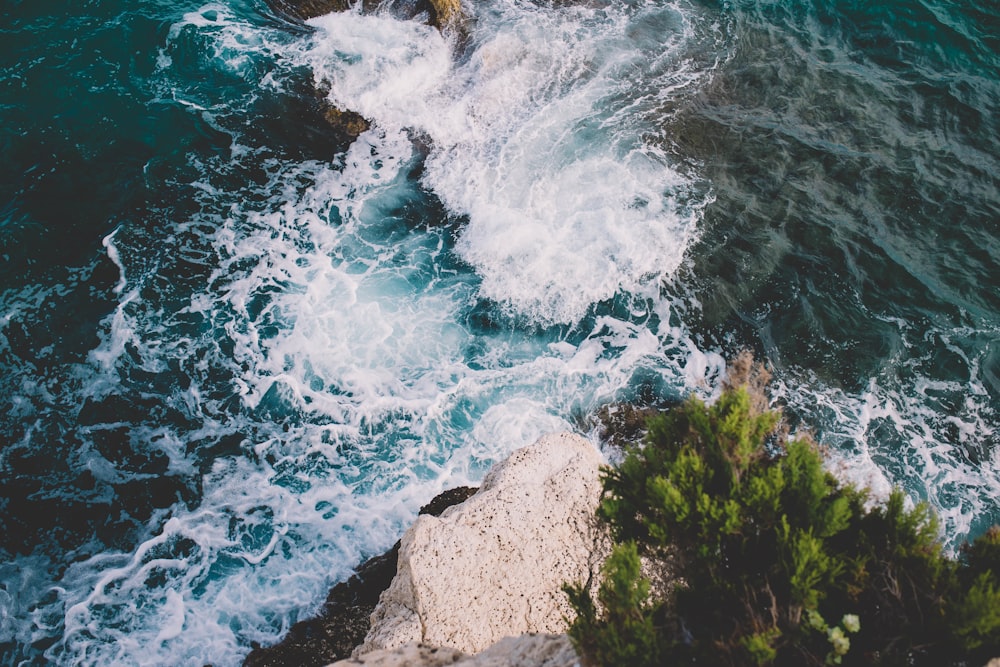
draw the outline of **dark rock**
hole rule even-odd
[[[370,624],[369,617],[382,591],[387,588],[396,572],[399,547],[398,541],[388,552],[370,559],[360,566],[349,580],[338,584],[331,590],[319,616],[295,624],[281,642],[271,647],[255,649],[246,657],[244,667],[307,667],[313,665],[319,667],[350,656],[354,647],[363,641]]]
[[[628,403],[617,403],[602,406],[595,415],[601,427],[600,434],[602,441],[620,449],[627,445],[641,441],[647,432],[646,421],[658,413],[654,408],[638,406]]]
[[[324,111],[324,117],[338,137],[343,139],[352,141],[370,128],[370,122],[358,113],[352,111],[340,109],[329,105]]]
[[[349,657],[356,646],[362,643],[370,627],[370,616],[383,592],[389,585],[396,573],[400,544],[398,541],[390,550],[363,563],[347,581],[338,584],[332,588],[319,616],[295,624],[280,642],[270,647],[255,647],[244,661],[244,667],[319,667]],[[478,490],[473,487],[458,487],[441,493],[420,509],[420,514],[440,515],[448,507],[461,503]]]
[[[411,20],[418,19],[440,29],[459,27],[463,17],[460,0],[361,0],[361,11],[367,14],[383,11],[399,20]],[[357,3],[347,0],[269,0],[271,7],[278,13],[292,19],[303,21],[330,13],[346,11]]]
[[[419,509],[419,514],[423,515],[440,516],[446,508],[462,503],[478,491],[478,487],[469,487],[463,486],[447,490],[439,494],[428,503]]]
[[[295,19],[304,20],[331,13],[345,11],[351,7],[349,0],[268,0],[273,9],[279,13]]]
[[[92,432],[92,436],[95,448],[105,459],[114,465],[117,469],[131,473],[158,475],[165,474],[169,466],[169,457],[159,450],[139,451],[136,446],[131,440],[129,428],[122,426],[105,429],[96,429]]]
[[[440,29],[451,28],[458,28],[462,22],[463,16],[460,0],[430,0],[430,17],[429,24]]]
[[[328,99],[329,89],[323,84],[318,85],[311,76],[299,71],[286,80],[280,93],[263,90],[257,102],[256,111],[264,120],[247,128],[248,136],[255,143],[270,146],[280,145],[292,160],[328,160],[332,154],[340,153],[348,149],[360,133],[368,129],[369,123],[360,115],[336,109]]]

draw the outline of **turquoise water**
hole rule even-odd
[[[663,406],[689,392],[716,392],[726,357],[747,346],[775,368],[777,400],[829,448],[833,468],[880,493],[895,483],[937,508],[950,547],[1000,520],[1000,122],[1000,10],[957,2],[828,3],[592,2],[577,4],[516,1],[470,2],[468,38],[460,41],[414,22],[348,13],[296,24],[259,2],[6,2],[0,29],[0,368],[0,664],[231,665],[318,607],[330,585],[397,538],[422,502],[444,488],[478,480],[492,462],[548,431],[574,429],[598,441],[594,412],[615,400]],[[373,120],[373,129],[348,146],[324,124],[322,95]]]

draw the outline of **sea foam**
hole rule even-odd
[[[456,45],[426,26],[348,12],[314,20],[316,31],[292,41],[247,24],[213,4],[184,17],[167,39],[204,45],[212,66],[229,76],[261,77],[261,84],[281,87],[280,77],[257,70],[260,59],[286,60],[277,72],[307,65],[332,101],[372,118],[374,126],[331,162],[267,163],[267,179],[235,189],[206,171],[198,186],[206,206],[190,220],[175,222],[172,238],[206,267],[203,288],[181,299],[160,297],[159,269],[143,257],[128,225],[106,238],[105,246],[119,273],[118,306],[104,321],[103,343],[90,354],[92,400],[112,395],[120,378],[181,372],[186,380],[163,398],[184,420],[132,429],[133,442],[166,454],[171,472],[195,483],[198,497],[156,511],[133,551],[102,553],[73,564],[35,619],[64,612],[62,634],[46,654],[54,661],[81,664],[237,663],[251,642],[270,643],[321,601],[327,587],[363,558],[391,545],[421,504],[446,486],[476,482],[492,462],[548,431],[584,427],[594,406],[617,398],[638,374],[668,390],[717,371],[722,358],[698,356],[658,289],[694,237],[702,201],[665,157],[615,129],[623,110],[606,99],[623,85],[620,69],[601,61],[601,39],[621,40],[629,12],[504,7],[498,22],[471,34],[470,53],[456,58]],[[205,102],[202,90],[183,107],[232,134],[234,164],[259,159],[257,150],[242,146],[232,111]],[[447,220],[426,204],[428,190],[447,208]],[[175,46],[160,59],[166,73],[174,64]]]
[[[329,586],[362,560],[392,545],[421,504],[446,487],[477,482],[492,463],[547,431],[577,429],[597,438],[594,411],[614,401],[670,401],[692,392],[715,396],[725,369],[723,351],[702,343],[690,330],[698,299],[673,281],[713,196],[692,165],[677,165],[665,147],[663,121],[675,101],[706,83],[730,47],[723,32],[682,3],[587,3],[571,7],[529,2],[498,2],[472,9],[466,42],[413,22],[350,12],[313,19],[309,30],[252,22],[215,3],[188,14],[169,29],[161,55],[157,103],[176,105],[218,143],[215,161],[193,161],[192,209],[178,219],[122,222],[104,243],[116,303],[101,324],[101,341],[73,371],[68,401],[97,407],[72,463],[94,475],[100,489],[163,478],[182,480],[183,488],[135,521],[116,544],[82,547],[68,567],[35,555],[1,565],[0,628],[25,646],[41,641],[49,660],[63,664],[238,664],[253,642],[269,644],[320,605]],[[997,481],[953,460],[946,429],[973,435],[996,423],[972,359],[970,376],[954,385],[935,385],[919,367],[893,383],[890,372],[861,392],[844,391],[787,364],[778,373],[777,398],[818,427],[821,436],[870,487],[919,478],[913,492],[943,508],[949,527],[964,532]],[[330,103],[359,112],[374,122],[346,151],[323,160],[288,160],[251,141],[254,105],[264,90],[278,92],[305,69]],[[97,436],[114,430],[139,454],[163,462],[157,473],[134,471],[95,444]],[[944,419],[931,408],[938,393],[970,390],[968,403]],[[26,290],[15,304],[5,300],[3,326],[48,296]],[[60,401],[26,380],[19,389],[24,416],[37,403]],[[883,425],[904,446],[901,457],[866,442]],[[205,73],[181,87],[180,71]],[[123,405],[133,409],[132,423],[115,413]]]

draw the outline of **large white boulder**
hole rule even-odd
[[[411,643],[398,648],[377,650],[352,659],[336,662],[330,667],[443,667],[453,665],[457,667],[579,667],[580,661],[566,635],[537,634],[505,638],[479,654],[469,656],[450,648],[437,648]]]
[[[364,643],[354,652],[355,658],[377,649],[392,649],[413,643],[452,648],[465,653],[478,653],[507,636],[529,633],[564,633],[572,611],[561,588],[564,583],[587,581],[601,566],[604,537],[593,516],[600,497],[599,467],[603,459],[592,443],[571,433],[547,436],[513,454],[490,471],[477,494],[438,517],[420,516],[403,537],[396,576],[372,613],[372,627]]]

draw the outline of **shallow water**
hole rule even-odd
[[[477,481],[492,462],[548,431],[576,429],[596,440],[595,410],[617,400],[664,406],[689,392],[716,392],[726,357],[748,346],[775,368],[777,397],[794,420],[811,425],[843,473],[880,491],[895,483],[937,508],[950,546],[1000,520],[997,412],[1000,401],[1000,191],[997,187],[1000,13],[959,3],[781,3],[601,2],[569,6],[516,1],[471,4],[467,41],[385,15],[339,14],[295,25],[259,3],[11,3],[0,48],[1,173],[0,364],[4,409],[0,463],[0,653],[3,664],[238,664],[253,642],[268,643],[318,606],[330,585],[395,540],[421,504],[443,488]],[[373,120],[374,128],[346,147],[328,130],[315,90]]]

